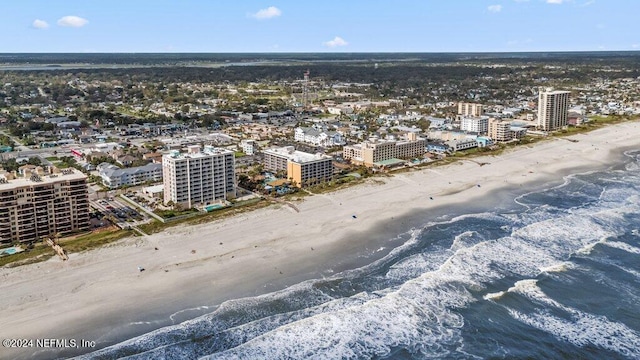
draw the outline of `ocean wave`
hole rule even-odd
[[[614,352],[627,357],[640,358],[640,334],[636,331],[621,323],[609,321],[606,317],[591,314],[565,306],[550,298],[533,282],[527,282],[525,286],[518,286],[512,290],[543,306],[543,308],[528,314],[509,308],[509,313],[516,319],[533,327],[552,334],[559,339],[566,341],[580,347],[591,345]],[[554,315],[549,309],[561,310],[564,316]]]
[[[610,261],[602,256],[590,256],[598,244],[635,254],[640,253],[640,248],[615,239],[629,233],[629,227],[638,229],[635,218],[640,211],[638,192],[640,178],[629,170],[571,175],[564,178],[563,184],[517,197],[514,201],[523,207],[503,214],[487,212],[442,218],[398,235],[406,241],[375,262],[322,279],[310,280],[271,294],[225,302],[210,314],[176,325],[158,330],[88,355],[86,358],[112,358],[127,356],[137,359],[200,357],[215,359],[260,358],[356,358],[391,357],[396,349],[418,358],[458,358],[479,357],[464,352],[466,319],[461,313],[478,303],[505,309],[511,318],[579,347],[592,346],[629,357],[640,357],[640,338],[636,330],[622,323],[566,305],[546,295],[538,285],[540,279],[556,279],[589,271],[589,262]],[[509,301],[513,295],[527,299],[533,307],[526,310]],[[638,270],[615,263],[622,271],[637,279]],[[617,289],[627,289],[630,297],[636,296],[631,286],[620,279]],[[569,287],[571,282],[555,281]]]
[[[623,242],[617,241],[608,241],[603,243],[603,245],[604,245],[617,249],[625,251],[632,254],[639,254],[640,256],[640,248]]]

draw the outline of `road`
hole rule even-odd
[[[4,135],[10,138],[16,145],[15,147],[14,145],[14,151],[28,151],[33,150],[27,146],[21,145],[21,141],[16,137],[2,130],[0,130],[0,134]]]

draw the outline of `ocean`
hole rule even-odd
[[[563,183],[512,197],[499,206],[426,219],[420,226],[400,231],[389,243],[401,242],[383,257],[361,267],[319,279],[305,281],[277,292],[225,302],[208,314],[148,333],[81,357],[106,359],[126,357],[130,359],[434,359],[640,359],[640,151],[626,152],[627,161],[606,170],[565,176]]]

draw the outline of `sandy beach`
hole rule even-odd
[[[503,189],[530,189],[533,184],[560,183],[564,175],[574,172],[602,169],[614,164],[621,157],[623,149],[640,148],[640,122],[629,122],[566,138],[555,138],[529,146],[521,146],[497,156],[478,157],[443,166],[370,179],[363,184],[332,193],[311,196],[296,204],[300,212],[286,206],[276,205],[230,218],[192,227],[179,226],[148,237],[129,238],[100,249],[71,255],[68,262],[53,258],[45,262],[13,268],[0,268],[0,339],[39,339],[46,338],[96,341],[96,349],[122,339],[183,320],[204,312],[209,312],[225,300],[262,294],[308,279],[331,274],[357,265],[357,256],[374,252],[396,229],[410,227],[411,222],[401,223],[416,213],[441,212],[450,207],[496,201],[492,195]],[[51,358],[51,349],[0,349],[0,358],[30,357],[34,354]],[[80,348],[72,354],[88,353],[93,348]],[[188,308],[198,309],[191,312],[179,312]],[[137,266],[143,266],[145,271],[139,272]]]

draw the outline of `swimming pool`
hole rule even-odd
[[[205,211],[209,212],[215,210],[220,209],[224,207],[226,207],[225,206],[218,204],[213,204],[215,205],[209,205],[204,207]]]
[[[0,250],[0,255],[11,255],[24,251],[22,248],[15,246],[17,247],[12,247]]]

